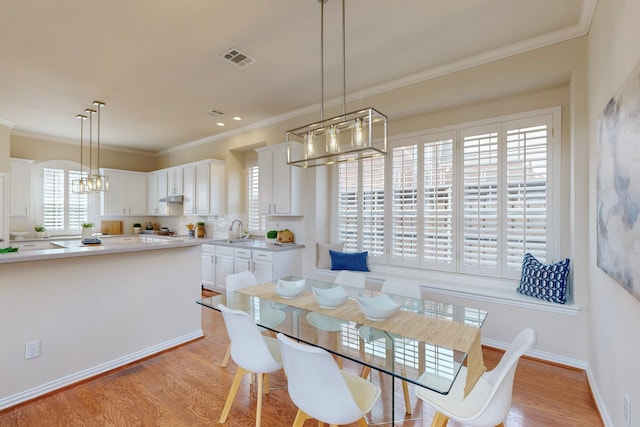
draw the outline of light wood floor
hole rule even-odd
[[[228,342],[221,315],[214,310],[202,308],[205,337],[148,359],[0,412],[0,426],[207,426],[216,425],[235,372],[235,366],[231,361],[225,369],[219,366]],[[526,357],[520,360],[515,381],[512,406],[504,427],[529,426],[603,426],[590,392],[584,372],[543,362]],[[287,395],[285,378],[279,373],[270,376],[272,391],[264,398],[262,426],[291,426],[297,410]],[[233,427],[255,425],[255,396],[253,387],[244,379],[225,425]],[[396,426],[430,426],[434,410],[414,398],[411,386],[413,415],[405,418],[401,387],[396,383]],[[390,418],[389,378],[382,376],[383,397],[372,412],[372,423],[382,425]],[[491,369],[503,354],[500,350],[484,348],[486,368]],[[359,372],[360,366],[345,364],[345,369]],[[373,381],[380,382],[380,375],[372,375]],[[317,426],[310,419],[304,426]],[[448,425],[459,427],[455,422]]]

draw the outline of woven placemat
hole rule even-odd
[[[277,294],[273,283],[264,283],[242,289],[237,292],[320,313],[359,324],[366,325],[405,337],[460,351],[467,354],[467,375],[465,389],[465,396],[469,393],[477,381],[486,369],[484,365],[481,344],[480,328],[447,320],[430,317],[422,314],[405,311],[400,311],[388,319],[380,321],[373,321],[366,318],[360,310],[355,300],[349,299],[340,307],[329,309],[320,307],[311,291],[304,290],[299,296],[292,298],[283,298]]]

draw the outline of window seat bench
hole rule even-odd
[[[420,281],[423,291],[427,293],[460,298],[466,298],[489,302],[574,316],[580,311],[580,307],[574,303],[570,293],[567,297],[567,302],[563,304],[554,303],[521,294],[516,291],[517,282],[503,280],[498,283],[493,279],[473,277],[462,275],[456,275],[445,278],[419,271],[404,268],[402,269],[397,268],[386,271],[374,270],[364,273],[367,277],[367,283],[376,286],[381,286],[386,279],[392,277]],[[328,281],[333,281],[338,272],[330,269],[314,268],[311,273]]]

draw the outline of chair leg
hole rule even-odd
[[[219,420],[219,423],[224,423],[230,411],[231,406],[234,400],[241,381],[242,377],[247,371],[242,368],[238,366],[233,382],[226,401],[223,411]]]
[[[297,413],[292,427],[301,427],[305,424],[304,423],[306,420],[312,418],[307,414],[299,409]]]
[[[268,374],[260,374],[264,376],[264,392],[265,394],[269,394],[269,388],[270,390],[269,383],[269,378]]]
[[[260,373],[257,374],[258,378],[257,403],[256,416],[256,427],[260,427],[261,423],[261,413],[262,405],[263,389],[263,385],[264,375],[266,374]]]
[[[410,401],[408,386],[407,382],[403,380],[402,383],[403,392],[404,396],[406,415],[410,415],[412,414],[412,410],[411,406]]]
[[[361,417],[357,422],[359,427],[368,427],[368,425],[364,417]]]
[[[436,412],[436,414],[432,422],[431,427],[446,427],[447,424],[449,419],[445,416],[439,412]]]
[[[496,426],[497,427],[504,427],[504,425],[505,424],[501,423]]]
[[[222,366],[223,368],[227,366],[230,356],[230,345],[228,345],[226,351],[225,356],[224,354],[223,360],[221,364],[221,368]]]
[[[363,368],[360,376],[362,377],[360,378],[367,378],[370,372],[371,368],[368,366],[363,366]]]

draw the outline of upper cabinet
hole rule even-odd
[[[108,176],[109,184],[109,190],[105,192],[101,193],[101,214],[106,216],[111,215],[120,216],[147,215],[147,173],[110,169],[101,169],[102,173]]]
[[[31,214],[30,200],[31,194],[31,177],[33,160],[10,158],[10,168],[10,216],[27,216]]]
[[[183,213],[186,215],[220,215],[225,213],[225,162],[218,160],[206,160],[185,165],[182,167],[183,177],[183,194],[184,198],[183,207]]]
[[[183,166],[176,166],[166,170],[167,176],[167,195],[183,195]]]
[[[165,201],[161,201],[159,200],[167,197],[168,193],[168,170],[159,170],[147,174],[147,214],[152,215],[157,215],[159,216],[168,215],[167,202]]]
[[[261,214],[291,216],[298,216],[303,215],[302,192],[302,168],[287,165],[287,152],[286,143],[283,143],[257,149],[259,170],[259,208]],[[293,144],[292,149],[302,152],[302,144]]]

